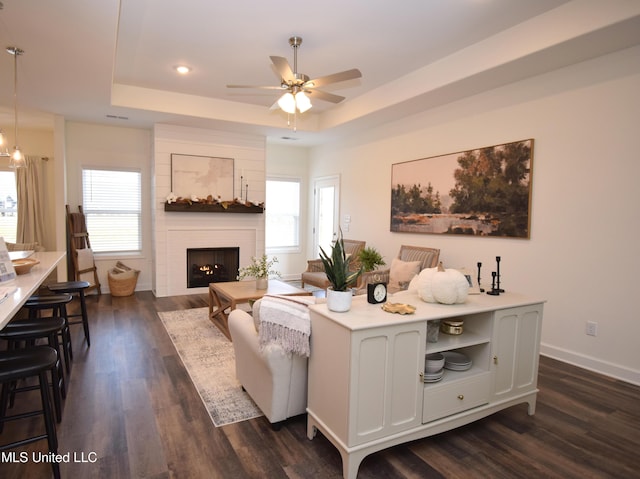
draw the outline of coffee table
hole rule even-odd
[[[276,295],[288,295],[295,296],[312,295],[309,291],[293,286],[285,282],[274,279],[269,279],[267,289],[256,289],[256,281],[243,281],[217,282],[209,284],[209,316],[211,321],[224,333],[227,338],[231,340],[228,325],[228,315],[227,310],[231,311],[236,308],[238,304],[249,302],[251,300],[258,300],[267,294]]]

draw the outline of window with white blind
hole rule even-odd
[[[266,184],[265,233],[265,245],[267,252],[273,253],[280,252],[300,252],[300,179],[267,178]]]
[[[0,171],[0,235],[4,238],[5,242],[16,242],[17,224],[17,203],[16,178],[14,170],[8,171]]]
[[[94,252],[140,252],[142,247],[141,228],[141,173],[137,171],[102,169],[87,169],[82,170],[83,209],[91,245]]]

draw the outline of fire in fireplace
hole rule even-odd
[[[208,287],[209,283],[215,282],[232,281],[236,281],[239,268],[239,247],[223,247],[221,248],[197,248],[187,249],[187,288]]]

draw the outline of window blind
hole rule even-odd
[[[141,173],[137,171],[130,171],[103,169],[82,169],[83,208],[92,249],[96,252],[137,252],[141,250]]]

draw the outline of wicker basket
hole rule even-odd
[[[133,276],[126,274],[116,274],[108,273],[108,280],[111,296],[129,296],[134,293],[140,271],[135,271]],[[119,276],[127,276],[124,278],[119,278]]]

